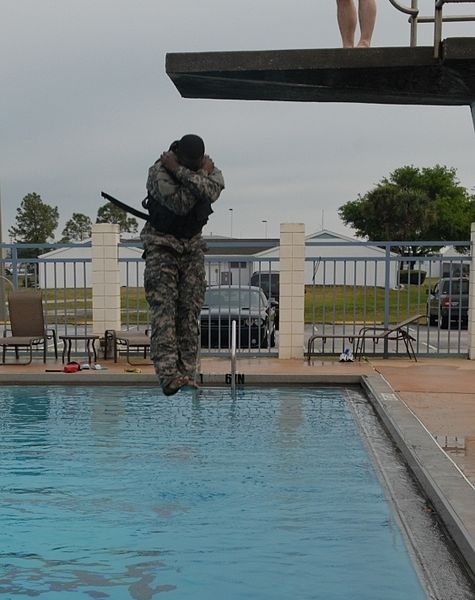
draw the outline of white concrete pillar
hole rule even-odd
[[[470,271],[469,294],[469,304],[468,327],[468,336],[469,358],[471,360],[475,360],[475,223],[471,223],[471,260]]]
[[[92,230],[92,291],[93,313],[93,333],[102,337],[106,329],[121,329],[120,306],[120,274],[118,258],[118,246],[120,239],[120,230],[117,224],[102,223],[93,225]]]
[[[305,269],[305,227],[303,223],[283,223],[280,227],[280,279],[279,302],[279,359],[304,358],[304,307],[305,285],[304,277]]]

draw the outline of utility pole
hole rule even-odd
[[[267,237],[267,220],[262,220],[262,222],[265,226],[265,237],[267,240],[268,235]]]
[[[233,208],[229,208],[230,216],[230,236],[232,239],[233,235]]]

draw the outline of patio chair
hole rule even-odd
[[[359,333],[355,337],[357,341],[356,348],[354,356],[360,359],[365,350],[365,344],[367,340],[372,340],[375,344],[382,340],[402,341],[405,345],[406,351],[410,359],[414,359],[417,363],[417,359],[412,342],[416,340],[408,331],[408,326],[426,317],[426,314],[419,314],[410,317],[401,322],[386,328],[384,327],[366,326],[360,329]]]
[[[46,328],[44,316],[42,293],[37,290],[24,289],[11,291],[8,295],[8,306],[10,321],[10,330],[5,329],[0,340],[0,346],[2,346],[2,360],[4,365],[8,347],[14,347],[17,360],[19,359],[19,348],[23,347],[29,349],[29,361],[20,364],[28,364],[32,362],[34,346],[43,346],[43,362],[46,363],[48,340],[52,340],[56,359],[58,359],[56,331],[51,328]],[[9,330],[12,335],[7,335]]]
[[[136,331],[106,330],[105,333],[104,358],[107,360],[110,346],[112,350],[114,362],[117,362],[120,346],[125,346],[126,352],[126,359],[128,363],[132,365],[145,364],[150,364],[146,363],[131,362],[130,353],[131,348],[143,349],[143,358],[146,359],[147,349],[150,349],[150,345],[151,341],[147,331],[144,332]]]

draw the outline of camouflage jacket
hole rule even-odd
[[[149,170],[147,185],[147,190],[152,197],[163,204],[167,208],[178,215],[185,215],[192,209],[199,198],[205,198],[214,203],[224,188],[224,181],[221,171],[216,168],[209,174],[202,170],[192,171],[182,166],[177,169],[173,176],[157,161]],[[154,246],[167,246],[181,252],[195,248],[204,248],[205,246],[200,233],[189,240],[179,239],[172,235],[159,233],[147,222],[140,234],[146,251]]]

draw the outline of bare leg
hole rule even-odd
[[[354,39],[357,22],[357,15],[354,0],[337,0],[337,16],[338,24],[344,48],[350,48],[354,47]]]
[[[376,18],[376,0],[359,0],[359,19],[361,34],[360,40],[358,44],[358,47],[366,48],[370,46]]]

